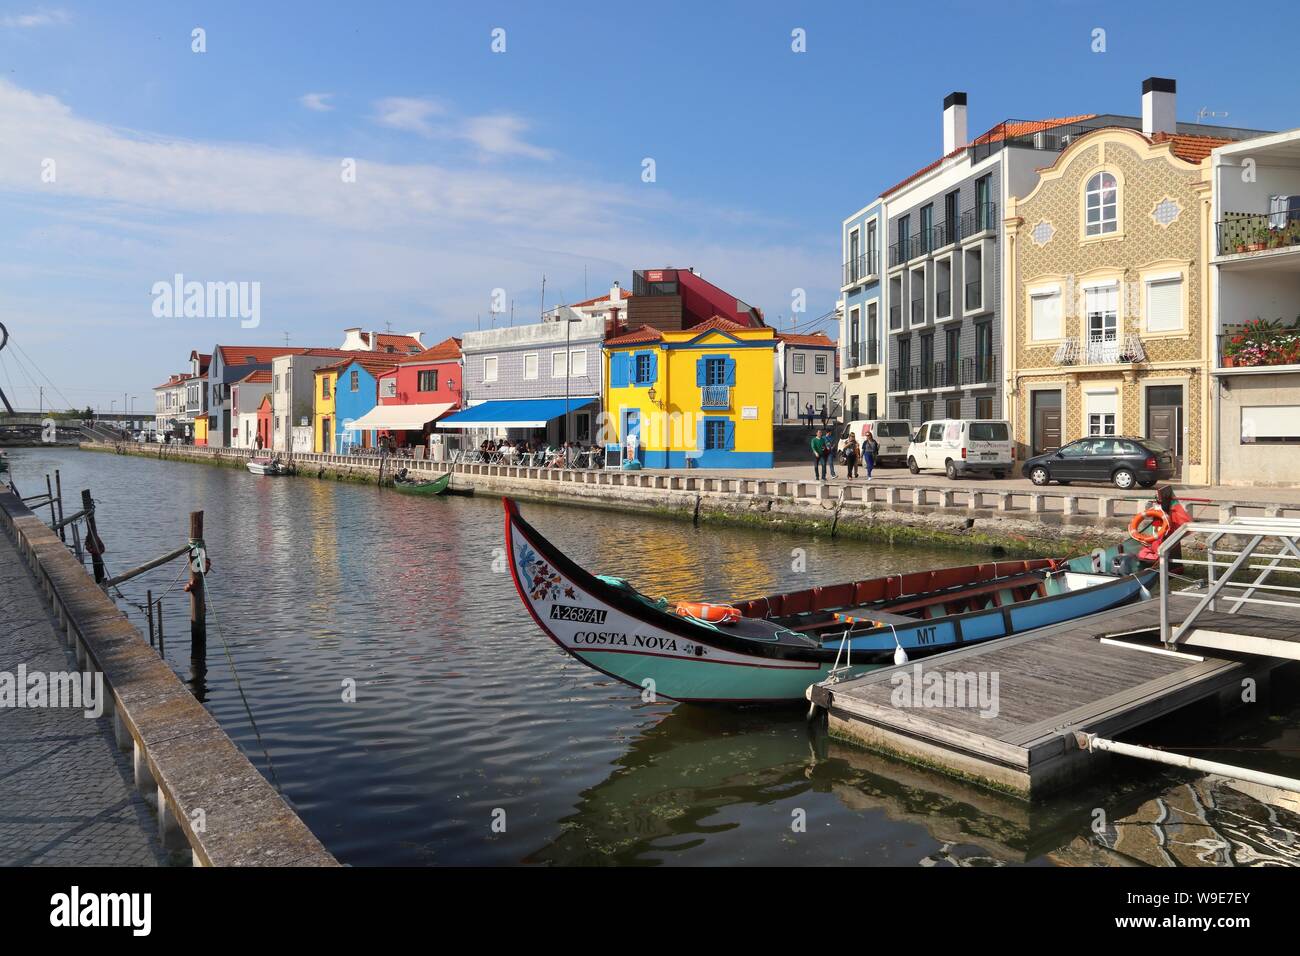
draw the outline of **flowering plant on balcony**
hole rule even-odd
[[[1223,348],[1224,365],[1228,367],[1251,367],[1300,364],[1300,316],[1289,325],[1280,319],[1270,321],[1259,319],[1246,323],[1239,332],[1228,339]]]

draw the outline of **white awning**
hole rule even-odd
[[[360,418],[344,424],[344,429],[351,431],[367,431],[379,429],[402,431],[407,430],[420,430],[428,423],[436,420],[453,408],[453,403],[439,404],[389,405],[377,405]]]

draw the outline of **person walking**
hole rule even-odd
[[[829,429],[829,424],[828,410],[825,403],[823,403],[820,409],[820,417],[823,429]]]
[[[826,464],[823,470],[824,478],[829,469],[829,478],[833,479],[837,477],[835,468],[839,445],[839,439],[834,429],[827,431],[823,445]]]
[[[843,448],[844,461],[846,466],[846,478],[851,480],[857,477],[857,470],[860,458],[860,449],[855,437],[850,430],[845,440]]]
[[[807,427],[809,431],[812,431],[814,426],[814,408],[812,402],[807,402],[805,412],[807,419]]]
[[[872,480],[872,475],[879,449],[878,443],[869,427],[864,433],[861,450],[862,459],[866,469],[866,480]]]
[[[814,480],[825,481],[824,456],[824,446],[823,433],[821,429],[817,429],[815,435],[810,443],[814,461]]]

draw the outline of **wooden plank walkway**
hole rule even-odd
[[[878,670],[855,680],[813,689],[813,700],[828,711],[831,734],[1028,798],[1042,796],[1089,775],[1104,759],[1077,749],[1073,735],[1078,730],[1112,737],[1191,703],[1218,695],[1225,704],[1239,699],[1242,680],[1249,677],[1262,681],[1283,661],[1267,658],[1238,661],[1225,656],[1153,653],[1099,642],[1099,635],[1154,626],[1158,605],[1148,602],[1033,632],[973,646],[917,662]],[[976,686],[982,680],[992,702],[926,698],[909,692],[911,687]]]

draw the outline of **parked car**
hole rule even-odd
[[[1064,485],[1074,481],[1111,482],[1117,489],[1126,490],[1134,486],[1151,487],[1158,481],[1171,479],[1174,474],[1174,461],[1172,452],[1162,444],[1148,439],[1123,436],[1090,436],[1067,444],[1056,450],[1029,458],[1023,465],[1022,472],[1033,484],[1041,486],[1053,481]]]
[[[1000,478],[1009,474],[1014,467],[1015,455],[1008,422],[999,420],[955,420],[945,419],[926,422],[914,434],[908,449],[908,468],[914,475],[925,469],[942,469],[951,480],[970,474],[985,474]]]
[[[900,419],[881,419],[877,420],[853,420],[848,425],[848,429],[860,443],[869,429],[879,445],[879,453],[876,460],[876,465],[901,465],[906,462],[911,432],[911,425],[908,421]]]

